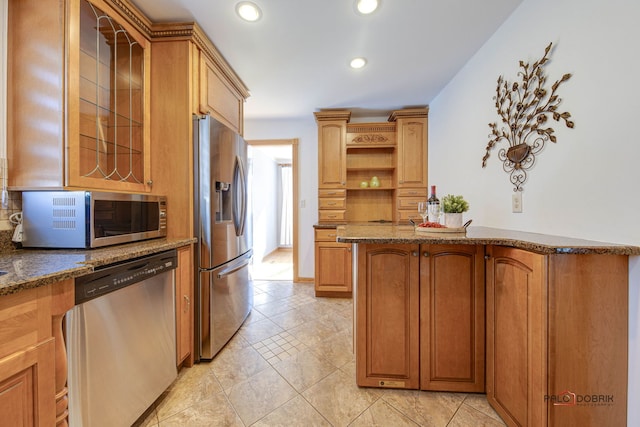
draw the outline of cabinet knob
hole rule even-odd
[[[416,251],[412,251],[412,256],[416,257],[418,256],[418,252]]]
[[[485,254],[484,259],[487,260],[491,258],[491,255],[489,254]]]
[[[151,186],[153,185],[153,181],[152,180],[148,180],[146,183],[147,183],[147,185]]]
[[[405,182],[403,180],[399,180],[399,183],[402,184]]]
[[[424,253],[423,251],[423,256],[425,257],[429,257],[430,255],[430,253],[426,251]]]
[[[343,181],[342,180],[341,185],[346,185],[346,183],[347,182]]]
[[[184,301],[185,299],[186,306],[184,312],[188,312],[190,308],[190,300],[189,296],[185,295],[183,295]]]

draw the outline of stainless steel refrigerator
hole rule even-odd
[[[251,224],[248,205],[247,170],[247,146],[243,138],[229,127],[207,115],[194,117],[194,180],[195,196],[194,200],[195,224],[198,241],[196,254],[197,274],[197,308],[196,334],[199,359],[212,359],[236,332],[245,320],[253,306],[253,291],[249,273],[249,263],[252,257]]]

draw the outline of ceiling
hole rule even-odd
[[[251,23],[243,21],[235,14],[235,5],[241,0],[130,0],[153,21],[197,21],[248,88],[251,94],[245,105],[245,119],[287,119],[305,117],[322,108],[350,108],[364,116],[404,107],[428,105],[431,101],[507,18],[522,0],[381,0],[380,8],[371,15],[363,16],[356,13],[353,0],[253,0],[262,10],[263,16],[259,21]],[[355,56],[365,56],[368,62],[367,66],[358,70],[349,69],[349,61]]]

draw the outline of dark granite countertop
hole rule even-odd
[[[558,236],[485,227],[469,227],[465,233],[448,233],[415,231],[412,225],[354,225],[348,224],[337,226],[337,241],[345,243],[389,243],[412,244],[418,243],[437,244],[475,244],[508,246],[546,254],[601,254],[640,255],[640,247],[636,246],[601,242]]]
[[[0,296],[15,293],[21,290],[33,288],[67,279],[81,276],[92,272],[97,267],[131,259],[188,245],[197,242],[195,238],[163,238],[145,241],[94,249],[50,249],[46,250],[34,249],[22,249],[0,254],[0,270],[7,273],[0,276]]]

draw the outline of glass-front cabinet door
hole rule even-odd
[[[71,2],[71,16],[79,16],[79,20],[71,19],[69,39],[69,97],[68,101],[67,176],[67,186],[130,191],[150,191],[151,183],[149,161],[149,108],[148,79],[150,64],[150,45],[148,40],[116,14],[107,4],[100,0],[77,0]],[[78,25],[76,38],[74,34],[74,24]],[[77,83],[77,90],[72,86]]]

